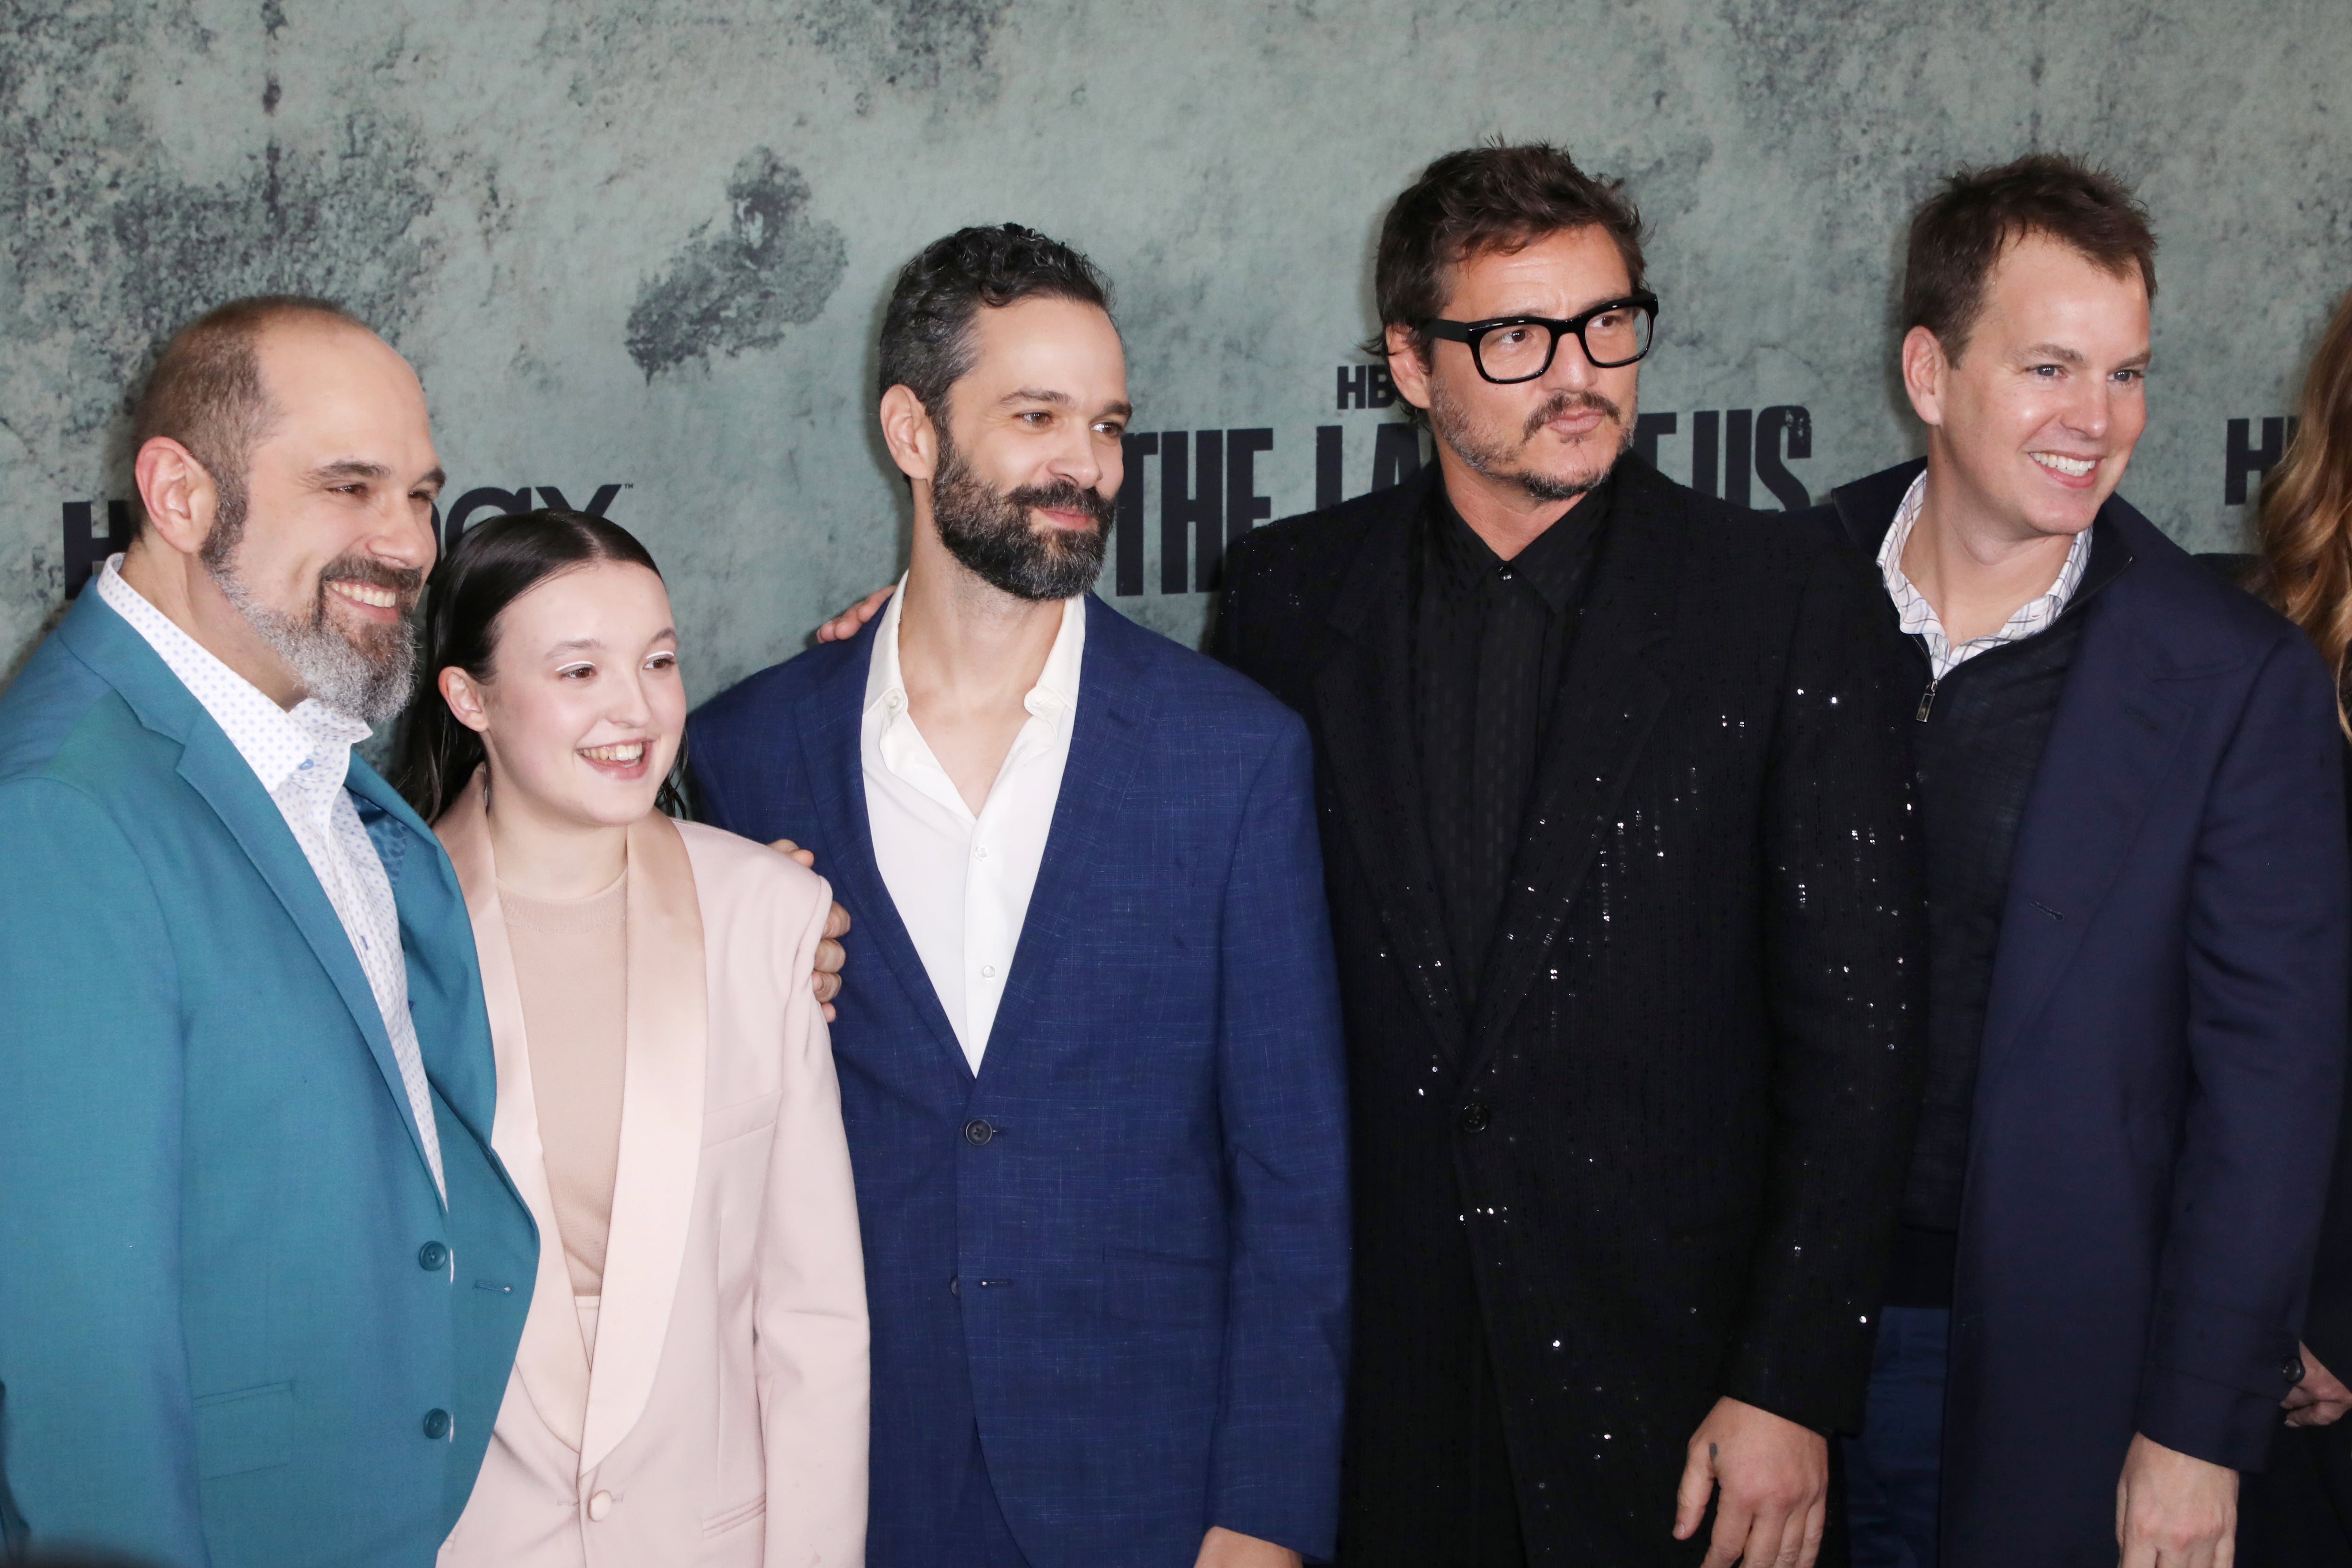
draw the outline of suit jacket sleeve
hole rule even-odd
[[[856,1205],[838,1083],[822,1010],[806,983],[832,896],[821,882],[816,896],[777,973],[790,978],[782,1045],[791,1065],[775,1123],[761,1239],[755,1337],[768,1499],[764,1561],[772,1568],[854,1568],[864,1562],[869,1418],[869,1330]]]
[[[1319,1557],[1330,1555],[1336,1532],[1341,1409],[1348,1350],[1349,1258],[1345,1074],[1338,994],[1313,809],[1310,754],[1303,723],[1287,714],[1251,790],[1227,874],[1222,924],[1220,1100],[1225,1150],[1231,1246],[1227,1347],[1209,1496],[1211,1522]]]
[[[730,832],[740,832],[737,814],[728,795],[714,752],[719,749],[713,722],[699,713],[691,718],[688,732],[689,754],[686,791],[694,820]]]
[[[1212,602],[1206,651],[1219,661],[1237,669],[1242,668],[1241,628],[1235,617],[1247,591],[1243,580],[1255,555],[1244,553],[1247,539],[1236,541],[1226,554],[1217,593]]]
[[[0,786],[0,1373],[6,1397],[8,1480],[37,1545],[94,1544],[175,1568],[199,1568],[209,1560],[200,1525],[195,1418],[180,1321],[181,1141],[184,1068],[177,981],[164,915],[142,865],[105,811],[70,786],[38,777]]]
[[[1822,1431],[1858,1429],[1883,1283],[1914,1131],[1925,1049],[1926,961],[1920,852],[1913,827],[1907,685],[1879,587],[1858,557],[1838,550],[1814,563],[1790,651],[1765,815],[1768,862],[1767,960],[1774,1015],[1773,1131],[1764,1215],[1744,1311],[1722,1384],[1729,1395]]]
[[[2255,681],[2210,787],[2189,887],[2187,932],[2189,1090],[2173,1176],[2153,1323],[2142,1366],[2137,1427],[2156,1442],[2238,1469],[2261,1467],[2284,1393],[2326,1193],[2344,1071],[2352,892],[2347,892],[2343,785],[2333,700],[2324,668],[2300,638],[2283,634]]]

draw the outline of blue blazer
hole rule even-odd
[[[0,700],[0,1313],[7,1481],[37,1547],[84,1542],[173,1568],[426,1567],[469,1494],[506,1383],[535,1274],[536,1230],[489,1149],[495,1075],[470,929],[452,870],[425,826],[357,758],[349,778],[397,899],[411,1004],[431,1085],[449,1196],[446,1215],[424,1156],[381,1015],[343,927],[278,808],[224,732],[135,630],[88,592]]]
[[[1988,1005],[1964,1195],[1947,1413],[1942,1528],[1946,1568],[2085,1563],[2113,1568],[2115,1485],[2134,1432],[2199,1458],[2260,1469],[2298,1366],[2297,1340],[2336,1135],[2352,976],[2352,889],[2347,883],[2341,738],[2328,672],[2298,629],[2192,559],[2119,498],[2099,513],[2093,550],[2126,552],[2129,564],[2078,612],[2087,617],[2021,826]],[[1836,500],[1856,544],[1875,552],[1916,464],[1842,489]]]
[[[1212,1524],[1328,1556],[1335,1528],[1349,1266],[1342,1045],[1303,725],[1254,684],[1089,601],[1078,710],[1049,841],[982,1070],[975,1079],[886,889],[873,854],[860,756],[861,717],[874,632],[810,651],[712,700],[688,727],[700,802],[710,821],[757,839],[790,837],[811,849],[854,919],[851,964],[834,1031],[866,1254],[874,1373],[869,1557],[873,1568],[926,1568],[965,1560],[952,1521],[977,1432],[1005,1520],[1034,1568],[1191,1564]]]

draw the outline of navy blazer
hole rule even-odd
[[[2127,566],[2078,612],[2087,618],[2020,830],[1986,1016],[1962,1212],[1947,1422],[1942,1526],[1946,1568],[2115,1563],[2115,1485],[2133,1434],[2236,1469],[2261,1468],[2290,1384],[2342,1092],[2352,929],[2340,738],[2328,672],[2294,626],[2202,567],[2119,498],[2100,511],[2093,549],[2127,552]],[[1834,501],[1854,544],[1874,554],[1918,463],[1842,489]]]
[[[1341,1037],[1304,725],[1255,685],[1090,600],[1076,727],[1046,849],[981,1073],[970,1068],[876,867],[860,760],[861,721],[874,629],[757,674],[698,710],[688,727],[699,803],[708,820],[756,839],[790,837],[810,849],[854,918],[851,965],[833,1030],[866,1254],[874,1373],[869,1563],[876,1568],[934,1568],[968,1552],[951,1530],[976,1426],[1004,1517],[1034,1568],[1191,1563],[1212,1524],[1328,1556],[1334,1536],[1350,1265]]]

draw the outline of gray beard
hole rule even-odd
[[[312,615],[306,619],[284,615],[259,602],[229,559],[211,560],[208,552],[205,563],[228,602],[295,675],[306,696],[331,709],[373,725],[394,716],[405,707],[412,692],[417,658],[415,627],[407,616],[389,627],[373,652],[362,647],[328,619],[323,576]]]

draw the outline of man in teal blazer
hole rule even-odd
[[[538,1243],[530,1215],[490,1152],[495,1073],[470,931],[451,868],[427,828],[347,746],[404,698],[415,657],[406,616],[434,556],[430,507],[441,479],[415,374],[380,339],[318,301],[257,300],[224,307],[182,333],[161,363],[139,414],[140,537],[98,577],[0,701],[0,1423],[5,1488],[35,1548],[95,1547],[178,1568],[429,1564],[473,1486],[528,1307]]]

